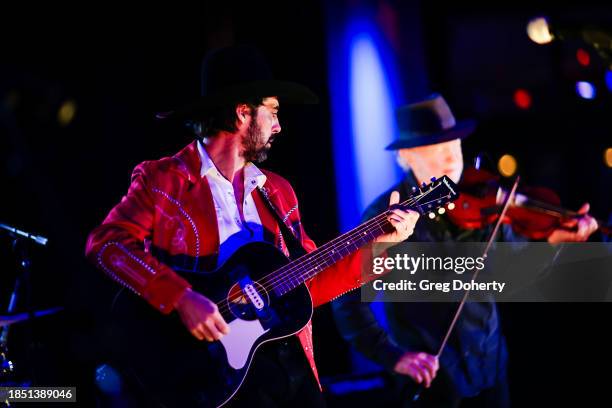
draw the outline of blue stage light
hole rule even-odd
[[[608,70],[607,72],[606,70],[605,79],[606,85],[609,91],[612,91],[612,70]]]
[[[355,227],[359,222],[362,213],[367,205],[399,179],[401,172],[394,159],[393,153],[384,150],[385,146],[395,139],[397,131],[393,110],[403,102],[403,96],[393,54],[374,23],[363,17],[359,18],[355,17],[347,23],[345,30],[338,30],[334,39],[330,40],[329,59],[329,73],[335,165],[338,197],[338,210],[341,231],[345,231]]]
[[[596,96],[596,88],[591,83],[584,81],[580,81],[576,83],[576,91],[581,98],[588,99],[590,100],[595,98]]]

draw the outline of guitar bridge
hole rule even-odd
[[[243,292],[249,299],[254,307],[257,311],[261,311],[265,308],[265,303],[263,299],[257,290],[254,283],[249,276],[245,276],[238,281],[239,285]]]

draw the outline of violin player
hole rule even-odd
[[[385,327],[378,321],[369,304],[361,301],[359,292],[351,292],[333,302],[334,317],[340,333],[356,350],[385,368],[399,382],[394,398],[398,406],[435,407],[457,407],[466,399],[488,407],[509,407],[510,401],[507,374],[507,350],[495,302],[468,302],[462,311],[444,352],[437,358],[436,351],[442,339],[436,338],[452,318],[457,306],[453,303],[430,303],[386,302],[381,305],[386,322]],[[471,120],[456,121],[444,98],[438,94],[433,94],[426,99],[398,108],[396,114],[400,137],[385,149],[396,151],[397,162],[405,172],[403,180],[379,197],[366,209],[363,218],[368,220],[387,206],[389,191],[398,190],[402,201],[414,187],[435,177],[446,175],[458,184],[464,168],[461,141],[475,130],[475,122]],[[414,234],[406,241],[415,242],[485,242],[492,232],[493,224],[480,229],[464,229],[451,222],[447,215],[439,215],[432,219],[426,217],[416,226]],[[589,205],[585,203],[578,212],[579,216],[551,233],[546,240],[551,244],[585,241],[598,227],[597,222],[588,213]],[[514,242],[526,239],[513,233],[510,225],[502,224],[495,239],[499,242]],[[410,379],[428,389],[415,402],[405,394],[405,385]]]

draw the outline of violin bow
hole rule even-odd
[[[510,193],[505,198],[502,210],[493,230],[490,235],[482,256],[485,260],[489,250],[498,232],[510,203],[516,192],[519,182],[520,176],[517,176]],[[459,304],[452,320],[435,357],[439,358],[443,352],[465,304],[470,293],[471,289],[467,288]],[[419,385],[415,390],[411,400],[415,401],[418,400],[423,389],[423,387]],[[473,274],[471,279],[475,280],[480,270],[476,269]]]

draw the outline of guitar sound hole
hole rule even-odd
[[[258,312],[248,296],[242,290],[238,283],[235,283],[230,289],[226,301],[230,311],[235,317],[244,320],[253,320],[262,317],[258,316]],[[270,303],[269,294],[261,284],[254,282],[255,289],[261,300],[263,300],[263,312],[267,310]],[[259,311],[260,315],[262,311]]]

